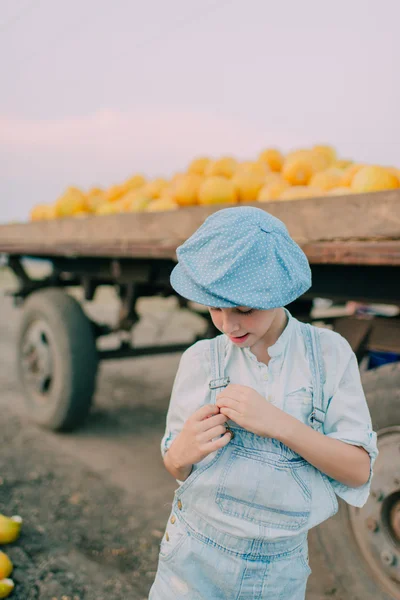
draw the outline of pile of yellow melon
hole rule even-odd
[[[314,146],[313,148],[296,150],[285,155],[275,148],[262,151],[256,160],[241,162],[232,157],[223,157],[215,160],[208,158],[198,158],[192,161],[187,170],[176,174],[170,179],[159,178],[148,180],[138,173],[120,185],[114,185],[107,189],[93,188],[86,193],[75,187],[70,187],[51,205],[40,204],[33,208],[30,215],[31,220],[41,220],[94,215],[106,215],[127,212],[158,211],[175,210],[181,207],[230,203],[282,201],[321,196],[360,193],[400,188],[400,168],[361,164],[338,158],[335,150],[329,146]]]

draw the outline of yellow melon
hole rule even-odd
[[[272,201],[277,200],[286,189],[290,188],[289,183],[282,179],[280,180],[273,181],[270,183],[268,183],[262,187],[258,195],[257,200],[261,202],[264,201]]]
[[[51,205],[43,204],[38,204],[31,209],[30,214],[30,220],[35,221],[48,220],[56,218],[56,213],[55,206]]]
[[[140,212],[144,211],[151,202],[155,202],[153,201],[149,198],[139,195],[137,195],[132,201],[130,205],[127,210],[130,212]]]
[[[239,201],[244,202],[251,202],[256,201],[258,194],[264,183],[265,177],[264,173],[257,173],[250,171],[243,171],[241,172],[237,172],[233,177],[231,181],[235,186],[237,190]]]
[[[120,212],[120,208],[116,202],[107,202],[103,204],[102,204],[96,209],[95,214],[98,215],[104,215],[117,214]]]
[[[324,157],[328,164],[328,165],[332,165],[337,159],[337,155],[336,151],[333,147],[326,145],[315,145],[312,149],[313,152]]]
[[[216,176],[230,178],[234,175],[237,167],[237,161],[232,157],[224,157],[210,162],[207,166],[204,172],[205,176],[210,177]]]
[[[103,190],[101,188],[97,187],[92,187],[87,193],[87,197],[100,195],[103,194]]]
[[[166,179],[162,178],[157,178],[149,182],[141,188],[141,191],[145,197],[148,197],[152,199],[156,199],[160,197],[162,193],[170,184]]]
[[[398,179],[399,183],[400,183],[400,169],[395,167],[387,167],[387,170],[391,173]]]
[[[279,200],[294,200],[306,198],[311,198],[321,196],[321,191],[317,189],[313,188],[309,186],[294,186],[284,190],[279,197]]]
[[[317,188],[323,191],[327,191],[331,189],[340,185],[342,177],[342,172],[339,168],[331,167],[325,170],[314,174],[311,179],[309,185],[313,187]]]
[[[333,195],[337,196],[338,195],[349,195],[353,193],[351,189],[348,187],[344,187],[338,186],[340,187],[335,187],[330,189],[328,193],[328,195]]]
[[[181,177],[175,181],[171,193],[171,195],[175,202],[180,206],[188,206],[198,204],[198,192],[203,180],[202,176],[192,173]]]
[[[276,172],[280,172],[282,168],[284,162],[284,158],[282,153],[278,149],[272,148],[263,151],[259,154],[258,161],[264,164],[267,164],[272,171]]]
[[[341,169],[345,169],[354,163],[352,162],[354,161],[343,159],[338,159],[340,160],[336,160],[332,165],[334,167]]]
[[[125,189],[128,190],[137,189],[143,187],[146,183],[146,179],[143,175],[139,174],[136,174],[127,180],[124,185]]]
[[[238,203],[238,192],[233,182],[227,178],[214,176],[205,179],[201,185],[198,192],[199,203],[204,205],[224,203]]]
[[[15,586],[15,585],[12,579],[8,578],[4,578],[0,580],[0,599],[3,599],[8,597],[12,592]]]
[[[309,151],[299,151],[292,153],[287,158],[286,156],[282,169],[282,174],[285,180],[289,182],[293,186],[303,186],[308,184],[314,174],[320,170],[321,170],[321,163],[318,161],[313,153]]]
[[[69,187],[57,200],[55,204],[55,210],[57,217],[66,217],[71,216],[75,213],[88,210],[88,207],[85,195],[76,187]]]
[[[256,176],[265,177],[272,172],[271,171],[267,163],[255,162],[249,161],[245,161],[238,164],[235,172],[235,176],[241,173],[250,173]]]
[[[108,203],[109,202],[115,202],[121,198],[124,194],[126,191],[124,185],[114,185],[105,191],[105,197]]]
[[[365,166],[356,173],[352,180],[351,187],[352,191],[356,193],[372,192],[376,191],[394,189],[398,188],[400,186],[399,181],[395,175],[383,167],[377,166]]]
[[[148,204],[145,210],[150,212],[157,211],[162,211],[175,210],[180,209],[178,205],[173,199],[168,197],[165,197],[154,200]]]
[[[360,164],[351,164],[343,170],[341,179],[340,184],[341,187],[350,187],[353,179],[357,172],[366,165]]]
[[[274,172],[270,172],[265,176],[264,181],[264,186],[266,186],[273,183],[280,183],[285,182],[283,183],[288,183],[284,178],[281,173]]]
[[[71,215],[73,218],[77,218],[82,219],[80,218],[85,218],[91,214],[87,211],[78,211]]]
[[[3,579],[9,577],[9,576],[12,572],[13,568],[13,564],[7,554],[2,551],[0,551],[0,579]]]
[[[210,158],[204,157],[201,157],[194,159],[190,164],[187,170],[190,174],[200,175],[204,175],[206,169],[211,162],[212,162]]]

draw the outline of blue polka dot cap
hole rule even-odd
[[[311,285],[311,273],[308,261],[304,253],[290,236],[283,222],[261,209],[248,206],[240,206],[220,210],[210,215],[204,222],[176,251],[178,262],[170,274],[170,281],[173,289],[183,297],[204,305],[221,308],[243,306],[259,309],[269,309],[285,306],[301,296]]]

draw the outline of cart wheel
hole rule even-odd
[[[341,501],[338,513],[333,517],[310,532],[310,540],[313,551],[321,552],[332,573],[336,586],[324,592],[344,600],[400,600],[400,416],[400,362],[378,368],[362,374],[363,385],[370,409],[374,429],[378,435],[379,455],[375,463],[370,497],[363,508],[352,507]]]
[[[83,423],[89,412],[94,391],[98,360],[96,345],[91,325],[77,301],[59,289],[46,289],[31,294],[25,303],[18,337],[18,369],[19,377],[25,393],[25,404],[29,418],[40,426],[57,431],[71,430]]]

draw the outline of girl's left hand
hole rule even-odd
[[[245,429],[261,436],[279,439],[284,428],[293,417],[292,417],[280,409],[274,406],[255,390],[251,387],[235,384],[229,384],[222,392],[217,395],[216,404],[219,408],[221,413]]]

